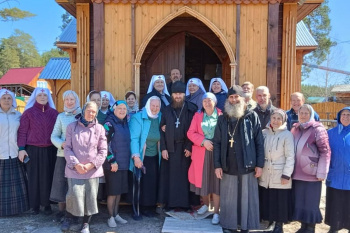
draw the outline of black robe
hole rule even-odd
[[[164,204],[168,207],[173,208],[177,207],[184,208],[189,208],[196,198],[194,198],[190,191],[190,185],[188,179],[188,171],[191,161],[191,157],[185,157],[184,149],[191,151],[192,149],[192,142],[187,137],[187,132],[190,126],[193,116],[197,110],[197,107],[192,103],[186,101],[182,112],[180,116],[180,123],[177,129],[175,124],[176,118],[173,108],[169,105],[164,109],[161,121],[160,126],[166,125],[166,132],[161,131],[160,147],[161,151],[168,150],[169,160],[161,159],[159,191],[158,202]],[[176,113],[178,117],[181,109],[177,109]]]

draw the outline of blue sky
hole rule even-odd
[[[61,15],[65,12],[54,0],[37,0],[33,1],[23,0],[18,0],[14,1],[10,1],[7,3],[0,4],[0,8],[8,7],[8,6],[21,8],[19,9],[30,11],[38,16],[31,18],[14,22],[0,22],[0,38],[8,37],[13,33],[15,29],[19,29],[31,35],[35,40],[39,53],[42,53],[49,50],[54,47],[53,43],[55,42],[56,37],[60,35],[61,31],[59,27],[62,25]],[[331,10],[330,14],[332,29],[330,37],[338,43],[336,47],[332,49],[331,59],[329,61],[329,66],[336,69],[350,71],[350,15],[349,11],[350,7],[350,0],[345,0],[339,1],[333,0],[329,0],[329,6]],[[314,70],[311,74],[310,78],[305,81],[306,84],[316,84],[323,85],[326,72],[318,70]],[[333,73],[329,74],[331,84],[340,82],[346,76]]]

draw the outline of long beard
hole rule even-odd
[[[243,97],[246,98],[247,98],[251,99],[252,97],[252,93],[248,92],[250,93],[243,93]]]
[[[245,101],[240,101],[239,103],[233,104],[230,103],[229,100],[226,100],[225,105],[225,111],[230,118],[234,117],[235,118],[239,118],[243,116],[245,111],[245,107],[247,105],[243,102]]]
[[[172,104],[171,104],[174,109],[178,108],[182,108],[182,107],[184,103],[184,99],[183,99],[179,102],[177,102],[173,97],[172,100]]]

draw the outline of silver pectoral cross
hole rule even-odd
[[[178,117],[176,122],[175,123],[177,129],[179,124],[180,124],[179,119]]]
[[[233,146],[233,141],[234,143],[233,137],[229,140],[230,144],[231,149]]]

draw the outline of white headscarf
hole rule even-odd
[[[71,109],[70,109],[65,106],[64,107],[64,111],[68,113],[72,113],[73,112],[79,108],[80,108],[80,101],[78,96],[75,91],[69,90],[68,90],[63,93],[63,102],[67,96],[72,95],[75,99],[75,104],[73,108]]]
[[[12,97],[13,103],[12,101],[12,105],[15,109],[17,106],[17,105],[14,93],[6,89],[1,89],[0,92],[0,97],[1,99],[3,95],[8,94]]]
[[[39,87],[35,88],[28,101],[25,107],[24,111],[32,107],[36,101],[36,97],[41,93],[45,93],[48,97],[48,103],[51,108],[56,109],[49,89],[47,88],[46,88]]]
[[[154,86],[154,82],[158,80],[159,79],[161,79],[162,80],[164,84],[164,88],[163,90],[164,94],[166,94],[170,96],[170,95],[167,89],[167,85],[166,84],[164,75],[153,75],[151,79],[150,84],[148,89],[147,94],[151,92],[153,90]]]
[[[189,79],[187,83],[186,90],[186,96],[190,95],[189,89],[188,88],[189,84],[194,84],[198,86],[202,89],[205,94],[206,92],[206,91],[203,85],[201,80],[198,78],[194,78],[196,77]]]
[[[152,113],[150,109],[150,104],[151,100],[159,100],[160,105],[161,103],[161,102],[160,98],[156,96],[153,96],[149,98],[146,103],[145,107],[147,114],[150,118],[154,118],[152,119],[158,118],[159,113],[157,114],[152,114]]]
[[[215,77],[217,78],[212,78],[210,82],[210,84],[209,91],[212,92],[212,86],[213,82],[217,81],[220,82],[222,90],[224,90],[227,94],[228,90],[228,89],[225,83],[220,77]]]
[[[116,101],[111,93],[107,91],[102,91],[100,92],[101,96],[101,101],[103,97],[104,98],[107,98],[109,101],[109,106],[113,106],[113,105]]]

